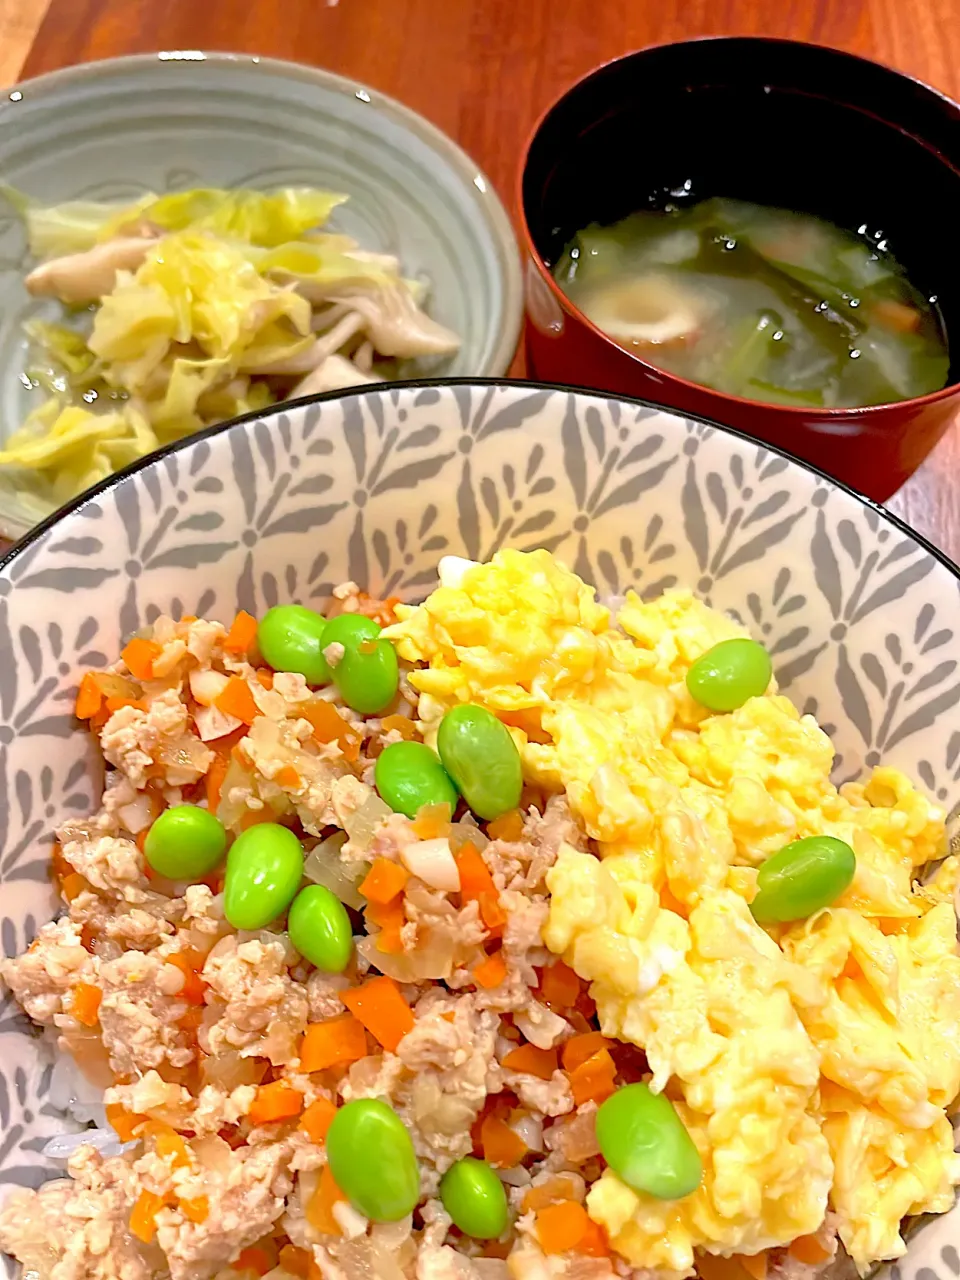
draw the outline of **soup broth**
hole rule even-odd
[[[949,368],[946,337],[936,305],[911,284],[881,238],[850,232],[813,216],[716,197],[685,209],[635,213],[611,226],[589,225],[566,248],[554,270],[555,280],[589,319],[622,346],[660,367],[695,382],[753,400],[805,407],[858,407],[912,398],[945,387]]]

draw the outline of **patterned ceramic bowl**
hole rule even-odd
[[[429,284],[428,312],[463,338],[456,357],[410,362],[416,376],[497,376],[506,372],[517,344],[523,308],[519,259],[511,224],[491,184],[470,158],[428,121],[377,91],[329,72],[264,58],[190,51],[107,60],[45,75],[0,94],[0,173],[3,182],[49,204],[78,199],[117,200],[196,187],[319,186],[349,194],[351,200],[331,217],[330,228],[354,236],[364,248],[397,254],[407,275]],[[0,444],[47,395],[22,383],[26,352],[23,323],[30,318],[60,319],[62,308],[55,302],[30,298],[23,285],[28,259],[22,221],[0,194]],[[0,473],[0,536],[18,538],[42,517],[19,478]]]
[[[188,440],[79,501],[14,549],[0,565],[0,936],[6,955],[23,949],[55,908],[48,881],[52,830],[66,818],[93,808],[99,775],[88,735],[71,716],[79,672],[111,662],[125,637],[161,612],[230,618],[241,607],[257,614],[281,600],[322,605],[333,585],[349,578],[377,593],[420,598],[434,586],[437,558],[447,553],[484,560],[502,546],[551,548],[605,594],[634,587],[646,596],[687,583],[714,606],[733,611],[771,650],[780,687],[824,724],[837,746],[836,778],[851,779],[882,758],[911,774],[938,800],[952,805],[960,782],[960,733],[953,710],[959,702],[960,581],[957,570],[886,513],[792,461],[737,435],[642,404],[528,384],[462,383],[407,384],[304,403]],[[50,1071],[27,1024],[8,1000],[0,1019],[0,1183],[35,1185],[54,1172],[39,1151],[65,1121],[48,1103]],[[898,1271],[911,1280],[947,1280],[959,1273],[960,1210],[921,1229]]]

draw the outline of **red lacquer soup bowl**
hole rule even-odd
[[[520,194],[526,277],[528,366],[535,377],[640,396],[739,428],[765,442],[789,450],[875,500],[884,501],[912,474],[941,437],[960,403],[960,107],[928,87],[870,61],[814,45],[756,38],[716,38],[665,45],[628,55],[588,74],[548,109],[536,126],[521,165]],[[948,337],[959,335],[945,388],[922,397],[859,409],[796,408],[749,401],[687,381],[618,346],[584,316],[555,283],[550,271],[572,236],[592,222],[611,223],[635,210],[661,206],[680,192],[688,200],[720,195],[813,213],[846,228],[877,227],[916,286],[938,303]]]

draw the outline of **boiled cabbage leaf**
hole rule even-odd
[[[225,377],[238,368],[246,350],[264,345],[279,359],[303,350],[310,342],[311,307],[307,300],[261,276],[239,247],[204,232],[190,230],[164,237],[135,274],[121,273],[115,291],[103,299],[96,316],[88,347],[105,362],[107,379],[116,387],[151,398],[162,392],[166,380],[158,372],[169,354],[221,362],[218,371]]]
[[[311,188],[288,187],[270,193],[250,190],[195,189],[164,195],[149,192],[133,200],[112,202],[74,201],[46,207],[8,186],[1,186],[1,192],[25,220],[30,252],[41,260],[81,252],[115,236],[134,223],[145,222],[166,231],[180,231],[189,228],[207,230],[224,237],[267,248],[297,239],[324,224],[335,207],[345,202],[347,196]]]
[[[65,502],[125,466],[159,447],[159,441],[142,414],[135,406],[128,404],[104,413],[96,413],[78,406],[64,406],[54,397],[31,413],[21,428],[11,435],[0,455],[0,466],[27,468],[39,474],[56,504]]]

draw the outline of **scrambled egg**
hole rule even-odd
[[[743,630],[679,589],[647,604],[629,592],[614,621],[589,587],[545,552],[501,552],[488,565],[443,561],[440,588],[386,632],[403,658],[428,664],[411,674],[428,742],[446,710],[460,701],[478,702],[501,716],[516,739],[529,783],[566,794],[574,814],[596,843],[600,858],[564,847],[547,879],[552,901],[545,942],[590,983],[603,1031],[645,1050],[655,1090],[667,1090],[700,1151],[705,1175],[696,1193],[674,1203],[635,1193],[608,1168],[588,1193],[588,1211],[633,1266],[691,1274],[696,1253],[751,1254],[817,1231],[828,1208],[838,1214],[840,1239],[859,1268],[904,1253],[900,1222],[904,1215],[945,1210],[952,1204],[960,1167],[946,1110],[960,1091],[960,971],[953,900],[959,870],[951,857],[927,887],[913,883],[919,868],[944,854],[944,814],[895,770],[879,767],[867,783],[836,789],[830,779],[833,746],[816,723],[772,688],[729,715],[710,715],[686,692],[685,673],[700,653]],[[854,882],[834,906],[810,919],[767,931],[748,912],[759,864],[791,840],[816,833],[837,836],[853,846],[858,863]]]

